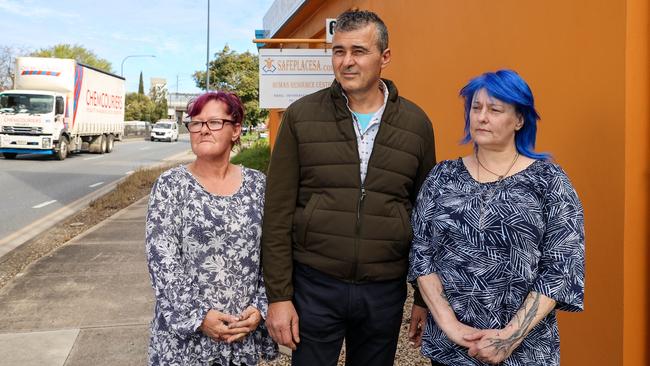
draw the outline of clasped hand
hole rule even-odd
[[[468,349],[468,355],[482,362],[490,364],[498,364],[507,359],[517,346],[520,343],[512,337],[505,329],[477,329],[466,325],[457,321],[443,329],[448,338],[453,342]]]
[[[199,328],[205,335],[216,341],[223,341],[230,343],[240,341],[257,328],[261,320],[261,313],[254,307],[250,306],[237,316],[223,313],[213,309],[209,310]]]
[[[509,333],[506,329],[483,329],[471,334],[466,335],[462,338],[471,344],[468,349],[468,355],[488,364],[499,364],[511,355],[520,343],[520,339]]]

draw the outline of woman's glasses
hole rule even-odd
[[[208,129],[212,131],[217,131],[222,129],[225,123],[230,123],[234,125],[237,123],[231,120],[225,119],[211,119],[206,121],[193,120],[185,123],[186,126],[189,132],[193,133],[200,132],[204,124],[207,125]]]

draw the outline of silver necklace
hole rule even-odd
[[[486,201],[491,201],[494,195],[495,190],[497,189],[497,185],[495,184],[491,186],[487,193],[487,198],[484,198],[482,189],[479,185],[480,195],[479,220],[479,228],[481,231],[481,242],[483,239],[482,233],[485,227],[484,217]],[[497,177],[496,183],[500,183],[509,173],[512,169],[518,159],[519,155],[518,150],[515,155],[512,161],[506,172],[502,175],[496,173],[492,171],[483,165],[480,160],[478,154],[478,148],[475,152],[475,156],[477,163],[477,170],[476,177],[478,182],[480,183],[480,168],[484,168],[483,169]]]

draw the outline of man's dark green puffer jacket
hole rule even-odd
[[[413,103],[399,96],[392,81],[384,80],[389,90],[388,100],[375,141],[364,183],[360,180],[360,162],[352,118],[340,85],[335,81],[331,87],[304,97],[292,104],[285,112],[274,148],[268,173],[262,239],[262,261],[268,299],[272,302],[293,299],[292,277],[293,260],[309,266],[336,278],[357,283],[398,279],[406,276],[411,237],[410,213],[419,189],[429,171],[435,163],[434,140],[432,126],[426,114]]]

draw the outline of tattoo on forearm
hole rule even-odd
[[[509,337],[505,339],[490,338],[490,345],[487,347],[494,347],[497,354],[503,353],[508,354],[517,345],[522,341],[530,328],[539,309],[540,301],[540,293],[532,292],[525,301],[522,310],[518,311],[515,316],[516,326],[515,332]]]

